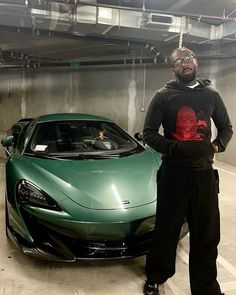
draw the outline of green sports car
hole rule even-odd
[[[78,259],[99,259],[132,257],[145,254],[149,246],[155,220],[156,200],[156,172],[161,163],[160,155],[151,149],[144,146],[109,119],[88,114],[68,113],[42,115],[34,119],[22,119],[13,125],[9,135],[1,141],[8,155],[6,165],[6,234],[25,254],[43,259],[58,261],[74,261]]]

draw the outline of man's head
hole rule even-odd
[[[181,47],[176,49],[170,54],[169,59],[172,70],[178,80],[185,84],[190,85],[194,83],[195,83],[196,79],[198,63],[194,53],[193,52],[193,51],[185,47]]]

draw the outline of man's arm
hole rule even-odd
[[[228,113],[223,101],[220,95],[218,94],[216,105],[212,118],[215,124],[217,131],[217,135],[213,142],[212,143],[217,153],[218,152],[223,152],[226,148],[226,147],[230,140],[233,134],[232,125],[230,121]]]
[[[157,151],[163,154],[168,154],[170,146],[174,141],[166,138],[159,133],[159,129],[161,125],[163,118],[163,116],[165,109],[163,98],[161,94],[157,92],[153,97],[148,108],[144,124],[144,131],[143,129],[144,140],[148,145]]]

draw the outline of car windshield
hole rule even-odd
[[[139,150],[143,150],[142,146],[137,143],[133,138],[115,124],[110,122],[100,121],[77,120],[75,121],[68,121],[54,122],[40,123],[36,128],[34,133],[25,150],[25,153],[59,156],[70,157],[83,155],[84,156],[92,155],[96,156],[101,155],[116,155],[124,153],[130,154]]]

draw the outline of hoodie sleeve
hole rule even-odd
[[[214,113],[213,111],[213,113],[212,118],[215,124],[217,131],[217,135],[213,143],[217,145],[219,150],[219,152],[223,152],[225,149],[233,134],[232,125],[230,121],[229,116],[227,112],[227,110],[221,97],[218,92]]]
[[[153,97],[148,108],[144,124],[144,128],[143,132],[144,140],[147,144],[158,152],[162,153],[163,154],[167,154],[169,153],[169,149],[171,145],[174,141],[166,138],[158,132],[161,125],[165,112],[165,101],[162,93],[158,92],[156,92]]]

